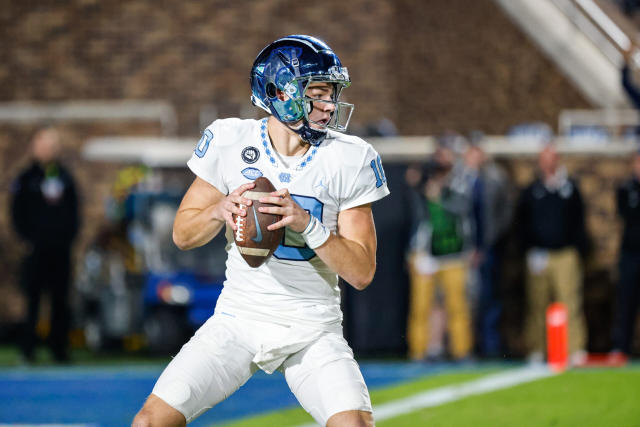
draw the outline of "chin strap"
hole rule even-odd
[[[327,135],[327,131],[322,131],[311,128],[311,127],[306,119],[303,119],[303,124],[297,128],[293,128],[287,124],[287,127],[300,136],[302,140],[314,146],[318,146],[323,142]]]

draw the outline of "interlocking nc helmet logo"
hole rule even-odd
[[[259,243],[262,241],[262,233],[259,221],[258,220],[255,208],[256,207],[252,206],[253,216],[254,214],[254,219],[256,227],[256,236],[251,238],[254,242]]]

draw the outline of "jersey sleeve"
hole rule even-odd
[[[376,151],[369,145],[367,145],[362,164],[355,172],[354,176],[350,177],[352,184],[351,189],[346,197],[341,202],[340,207],[340,211],[352,208],[358,206],[374,202],[386,196],[390,193],[387,186],[387,182],[380,157]]]
[[[225,195],[229,193],[228,186],[224,178],[223,167],[224,163],[223,156],[223,145],[216,141],[222,138],[220,127],[216,121],[206,128],[197,144],[191,157],[187,164],[193,173],[213,186]]]

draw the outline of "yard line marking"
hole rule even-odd
[[[490,392],[529,382],[553,375],[553,372],[546,367],[525,367],[494,374],[464,383],[439,388],[423,392],[416,395],[390,402],[374,407],[374,414],[377,421],[395,417],[403,414],[413,412],[423,408],[431,407],[458,400],[468,396]]]
[[[554,375],[550,368],[544,366],[533,366],[514,369],[490,375],[464,383],[446,386],[430,390],[404,398],[388,402],[384,404],[373,406],[374,420],[380,421],[416,411],[425,408],[432,407],[455,401],[470,396],[498,390],[533,381]],[[298,427],[317,427],[316,423],[308,423]]]

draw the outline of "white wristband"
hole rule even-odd
[[[309,223],[305,229],[301,234],[307,245],[312,249],[317,248],[324,244],[329,238],[331,233],[317,218],[310,214],[310,219]]]

